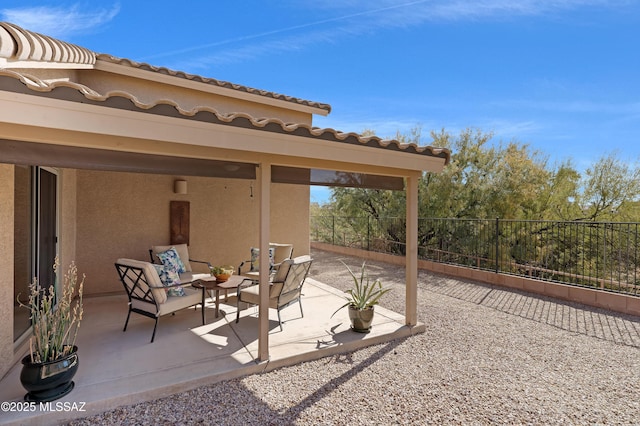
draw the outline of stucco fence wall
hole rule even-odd
[[[546,296],[631,315],[640,316],[640,297],[608,292],[586,288],[561,284],[504,274],[423,260],[418,260],[419,269],[454,277],[472,280],[498,286],[510,288]],[[311,242],[312,248],[360,258],[367,260],[379,261],[399,265],[405,265],[405,258],[400,256],[368,251],[361,249],[337,246],[325,243]]]

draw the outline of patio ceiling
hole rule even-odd
[[[188,158],[159,155],[125,152],[101,149],[52,145],[29,142],[20,142],[8,140],[0,140],[0,162],[27,165],[35,165],[70,168],[125,172],[148,173],[227,178],[256,179],[255,164],[207,159]]]
[[[15,141],[0,139],[0,163],[109,171],[123,172],[146,173],[240,179],[256,179],[256,164],[205,159],[177,157],[116,151],[109,150]],[[272,166],[272,182],[305,185],[313,185],[400,190],[404,189],[403,178],[356,173],[278,166]]]

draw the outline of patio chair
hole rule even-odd
[[[312,260],[310,256],[306,255],[283,261],[279,268],[273,276],[269,285],[269,308],[277,310],[279,326],[281,331],[283,330],[280,312],[284,308],[298,301],[301,313],[301,317],[304,317],[301,301],[302,292],[302,288],[311,266]],[[253,281],[249,281],[238,286],[237,299],[237,314],[236,323],[238,323],[240,318],[241,303],[246,303],[255,305],[259,304],[259,286],[257,282]]]
[[[129,319],[132,312],[151,318],[155,320],[151,343],[154,341],[159,317],[167,314],[174,313],[179,310],[200,304],[202,305],[202,320],[204,326],[204,304],[203,293],[199,290],[180,284],[169,286],[163,285],[156,269],[151,263],[130,259],[120,259],[116,260],[115,267],[129,299],[128,305],[129,309],[123,331],[126,331]],[[185,295],[172,297],[167,297],[167,290],[172,287],[182,287]]]
[[[283,261],[292,257],[293,251],[293,244],[269,243],[270,274],[278,270]],[[259,248],[252,247],[250,250],[250,259],[241,262],[238,268],[238,275],[242,275],[254,279],[258,279],[259,273]],[[243,267],[246,269],[243,271]]]
[[[185,272],[180,273],[180,279],[183,284],[195,281],[196,280],[205,276],[209,276],[210,274],[211,263],[206,261],[190,259],[188,248],[187,244],[177,244],[175,245],[152,246],[149,251],[149,255],[152,263],[158,264],[161,263],[158,254],[165,252],[173,247],[177,252],[180,259],[185,267]],[[202,273],[194,272],[191,263],[203,264],[207,266],[207,273]]]

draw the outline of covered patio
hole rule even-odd
[[[0,232],[10,237],[0,243],[0,267],[9,273],[0,276],[0,288],[6,296],[0,300],[0,312],[15,323],[20,319],[15,300],[23,284],[49,267],[57,254],[64,266],[76,259],[79,270],[89,276],[85,297],[120,293],[112,262],[123,257],[145,261],[149,246],[169,244],[169,202],[190,201],[194,213],[189,227],[200,237],[189,245],[195,258],[235,265],[247,258],[249,247],[257,247],[266,254],[270,242],[293,243],[295,257],[310,253],[308,225],[309,185],[332,185],[403,190],[407,197],[407,247],[405,305],[402,326],[417,327],[417,235],[418,181],[423,171],[440,172],[450,158],[447,150],[313,127],[313,114],[327,115],[331,106],[101,54],[3,22],[0,26],[0,125]],[[269,258],[261,255],[259,319],[252,322],[258,345],[249,354],[260,362],[277,359],[270,352],[273,343],[268,308]],[[10,320],[0,328],[0,372],[3,376],[27,351],[28,321],[16,332]],[[193,185],[187,195],[170,189],[174,180],[189,180]],[[50,184],[40,185],[33,175],[43,170]],[[39,198],[29,196],[44,188],[48,196]],[[100,306],[87,306],[86,316]],[[45,211],[35,212],[39,205],[49,208]]]
[[[277,368],[353,350],[422,332],[425,325],[406,326],[402,315],[380,307],[377,308],[372,331],[367,334],[351,332],[346,309],[331,317],[332,313],[344,303],[342,291],[308,277],[303,288],[304,317],[300,318],[300,312],[296,304],[282,311],[283,331],[279,330],[276,312],[270,309],[268,322],[269,344],[269,360],[259,361],[258,309],[252,308],[242,311],[239,323],[235,324],[236,312],[234,295],[220,305],[226,315],[214,318],[214,305],[211,299],[207,305],[207,324],[203,326],[200,321],[200,308],[178,311],[175,316],[161,317],[154,344],[149,343],[153,321],[141,316],[132,316],[126,332],[122,330],[127,311],[127,300],[125,294],[85,299],[85,315],[78,339],[80,367],[74,379],[75,389],[59,402],[81,404],[84,411],[55,412],[44,410],[4,413],[0,417],[0,424],[40,424],[77,417],[83,417],[121,406],[155,399],[241,376],[266,372]],[[19,386],[20,365],[15,365],[0,383],[0,401],[22,401],[24,390]],[[324,272],[322,264],[312,267],[311,275]]]
[[[77,386],[66,401],[87,402],[86,407],[98,411],[126,403],[156,398],[201,385],[363,347],[424,330],[417,316],[417,240],[418,182],[423,171],[440,172],[449,160],[448,150],[313,127],[312,116],[329,114],[331,106],[101,54],[2,22],[0,26],[0,199],[0,232],[7,237],[0,242],[0,288],[0,314],[9,320],[0,325],[0,375],[3,401],[19,401],[24,395],[18,380],[21,359],[29,350],[30,323],[15,301],[34,276],[47,286],[56,283],[49,266],[58,255],[63,268],[75,259],[79,272],[86,273],[85,312],[78,343],[81,368],[75,380]],[[122,332],[128,303],[113,266],[119,257],[147,261],[149,247],[175,243],[170,203],[178,201],[190,206],[191,215],[178,216],[178,235],[190,230],[194,237],[185,241],[193,258],[230,266],[248,258],[250,246],[267,254],[270,243],[293,243],[295,256],[309,255],[309,185],[332,185],[400,190],[407,194],[407,256],[403,276],[404,307],[397,313],[379,310],[372,334],[350,333],[346,313],[331,319],[331,313],[344,302],[340,293],[311,278],[304,288],[305,318],[299,319],[295,306],[282,311],[284,329],[281,333],[269,306],[269,256],[259,256],[259,307],[244,311],[240,324],[233,323],[234,304],[223,307],[228,315],[202,326],[200,311],[186,310],[160,318],[155,343],[148,344],[152,327],[149,318],[132,316],[126,333]],[[48,422],[69,412],[11,413],[2,413],[0,422]],[[175,189],[174,181],[189,182],[188,192]]]

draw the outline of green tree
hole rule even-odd
[[[563,164],[556,170],[549,170],[546,157],[535,151],[531,151],[527,145],[513,141],[507,144],[490,144],[493,134],[474,129],[465,129],[456,137],[443,130],[431,133],[432,145],[452,149],[451,161],[441,173],[425,173],[419,183],[420,217],[465,218],[480,218],[537,219],[552,211],[554,206],[561,213],[570,209],[566,204],[575,196],[576,175],[569,164]],[[353,216],[368,215],[376,219],[393,216],[405,217],[405,194],[401,191],[343,188],[333,188],[331,202],[333,210],[343,215]],[[397,134],[399,142],[420,144],[421,128],[415,128],[407,135]]]
[[[425,183],[421,197],[423,207],[421,214],[430,217],[481,218],[530,219],[540,218],[549,207],[551,189],[554,185],[554,171],[549,169],[547,157],[536,151],[531,151],[528,145],[513,141],[507,144],[489,144],[494,134],[466,128],[456,138],[443,130],[438,133],[432,131],[433,145],[446,147],[452,150],[451,163],[439,174],[427,174],[424,179]]]
[[[437,174],[426,173],[423,178],[424,185],[421,185],[420,198],[421,205],[420,214],[427,217],[451,217],[455,218],[486,217],[485,211],[489,186],[487,171],[492,168],[495,157],[492,148],[486,146],[492,137],[492,134],[469,129],[462,131],[457,138],[451,135],[443,129],[439,133],[431,132],[434,146],[449,148],[452,152],[451,161],[442,172]]]
[[[635,221],[639,219],[637,215],[637,203],[640,197],[640,170],[637,163],[631,166],[620,159],[615,152],[601,157],[598,161],[586,170],[582,183],[582,192],[579,199],[579,203],[582,213],[581,220],[600,221],[622,220]]]
[[[540,194],[541,202],[546,207],[542,210],[539,219],[546,220],[562,220],[567,221],[574,220],[582,214],[578,204],[579,188],[581,176],[573,166],[571,161],[567,160],[559,165],[551,173],[550,180],[547,185],[545,190]]]

